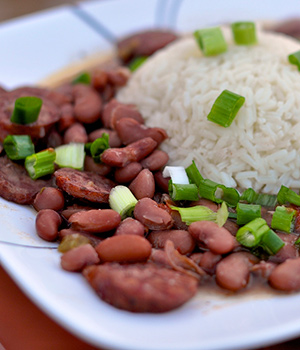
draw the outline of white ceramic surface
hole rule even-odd
[[[23,247],[0,243],[0,253],[1,263],[17,283],[31,299],[59,323],[81,338],[97,346],[115,349],[153,349],[157,350],[170,349],[200,350],[219,349],[247,349],[278,342],[300,335],[300,294],[285,295],[258,293],[249,295],[229,297],[205,293],[201,293],[182,308],[162,315],[142,314],[133,314],[118,310],[102,302],[85,282],[80,274],[67,273],[59,268],[59,253],[54,249],[40,248],[56,245],[43,242],[34,233],[34,212],[28,207],[19,206],[0,199],[0,241],[2,241],[38,247]],[[0,25],[0,46],[5,47],[0,56],[0,84],[10,88],[27,83],[34,83],[58,69],[97,51],[105,50],[111,47],[109,40],[114,37],[119,37],[144,27],[167,26],[184,31],[196,29],[199,23],[212,24],[225,21],[241,19],[241,15],[246,13],[248,18],[267,18],[282,19],[300,14],[300,3],[296,1],[230,1],[224,2],[213,0],[206,2],[201,1],[151,0],[144,1],[134,0],[113,0],[78,4],[79,8],[64,7],[30,16]]]

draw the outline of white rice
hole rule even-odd
[[[300,73],[295,65],[290,64],[287,57],[291,53],[300,50],[300,45],[296,40],[277,34],[258,32],[258,44],[253,46],[238,46],[233,43],[229,28],[222,28],[228,44],[228,52],[214,57],[204,57],[192,37],[184,38],[157,53],[134,73],[128,85],[119,92],[118,99],[122,102],[136,104],[144,117],[148,126],[158,126],[166,129],[170,138],[160,146],[170,155],[169,164],[187,167],[194,159],[203,176],[219,183],[244,189],[250,187],[263,192],[276,193],[282,184],[294,188],[300,188]],[[215,100],[225,88],[245,97],[246,101],[229,128],[224,128],[207,120],[207,116]]]

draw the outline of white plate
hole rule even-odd
[[[90,343],[97,346],[119,349],[187,349],[247,349],[278,342],[300,335],[300,294],[286,295],[273,294],[269,295],[260,293],[242,296],[222,297],[213,294],[201,293],[182,308],[162,315],[142,314],[133,314],[118,310],[102,302],[85,282],[80,274],[67,273],[59,267],[60,254],[54,249],[50,249],[56,244],[50,244],[39,239],[34,232],[34,211],[27,207],[23,207],[0,199],[0,241],[39,247],[23,247],[0,243],[0,251],[1,263],[27,295],[49,315],[68,330]],[[222,2],[217,0],[201,1],[151,0],[146,1],[132,0],[81,3],[77,8],[64,7],[5,23],[0,25],[0,47],[5,47],[0,56],[0,84],[10,88],[23,84],[34,83],[63,67],[101,50],[106,50],[112,47],[110,40],[145,27],[168,27],[185,31],[220,22],[244,19],[282,19],[300,15],[300,5],[298,1],[240,1]],[[40,248],[46,246],[51,248]]]

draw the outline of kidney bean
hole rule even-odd
[[[129,186],[129,188],[137,199],[146,198],[144,197],[153,198],[155,191],[155,183],[153,174],[147,169],[143,169],[136,177],[131,183]]]
[[[209,251],[207,251],[202,254],[201,259],[198,264],[201,268],[202,267],[204,271],[211,275],[213,275],[215,272],[216,266],[218,262],[222,259],[222,256],[219,254],[215,254]]]
[[[84,170],[87,171],[94,172],[102,176],[106,176],[107,175],[111,172],[111,168],[109,165],[102,163],[96,163],[92,157],[87,155],[85,156],[84,165]]]
[[[109,136],[109,144],[111,148],[119,147],[123,144],[122,143],[116,131],[110,129],[104,128],[99,129],[95,130],[88,135],[89,141],[92,142],[98,138],[101,138],[103,133],[107,133]]]
[[[102,115],[101,117],[104,127],[114,129],[117,122],[119,120],[123,118],[131,118],[142,124],[144,123],[144,120],[140,113],[135,105],[131,104],[125,104],[121,103],[115,99],[112,99],[104,106]]]
[[[83,211],[74,214],[69,218],[69,222],[72,224],[72,228],[76,230],[82,230],[95,233],[100,233],[110,231],[116,228],[121,222],[121,218],[120,214],[115,211],[111,209],[91,209],[93,210]]]
[[[39,211],[43,209],[51,209],[57,211],[63,209],[65,202],[65,200],[62,191],[59,189],[51,187],[45,187],[41,189],[41,190],[37,195],[34,200],[34,201],[33,205],[36,210]]]
[[[102,153],[101,157],[101,161],[111,166],[123,167],[130,163],[130,162],[139,161],[146,157],[149,154],[156,148],[157,144],[152,138],[149,137],[142,139],[131,144],[123,148],[111,148],[107,149]]]
[[[139,221],[132,218],[128,217],[121,222],[117,228],[114,235],[127,235],[129,234],[141,236],[143,237],[145,232],[145,227]]]
[[[239,228],[239,225],[236,224],[236,222],[234,222],[229,219],[228,219],[223,226],[226,229],[234,236],[236,236],[236,234]]]
[[[115,180],[119,183],[128,183],[132,181],[139,173],[142,169],[142,165],[140,163],[136,162],[132,162],[122,168],[117,168],[115,171]]]
[[[89,244],[84,244],[70,250],[64,253],[61,257],[61,266],[64,270],[69,271],[74,271],[72,272],[80,271],[85,267],[87,266],[96,264],[100,262],[100,260],[97,253],[93,247]]]
[[[211,251],[216,254],[224,254],[229,252],[233,250],[235,246],[235,238],[231,235],[229,231],[222,227],[219,227],[216,223],[208,221],[197,221],[199,222],[194,222],[190,225],[188,230],[194,239],[201,244],[203,244]]]
[[[154,248],[164,248],[167,240],[171,240],[173,243],[175,248],[183,255],[191,253],[195,247],[195,242],[191,235],[190,235],[188,231],[182,230],[165,230],[161,231],[153,231],[146,237],[150,242]]]
[[[129,62],[132,58],[140,56],[150,56],[159,49],[163,48],[165,46],[176,39],[177,37],[175,34],[169,31],[156,30],[152,30],[134,34],[127,37],[118,42],[118,56],[125,62]]]
[[[52,129],[49,134],[47,138],[47,148],[55,148],[63,144],[63,138],[61,134],[57,131],[54,129]]]
[[[74,108],[72,104],[65,104],[60,108],[61,115],[60,119],[58,123],[58,128],[60,132],[64,131],[65,130],[75,123],[76,120],[74,114]]]
[[[76,213],[81,211],[85,211],[93,209],[92,207],[88,206],[81,205],[75,204],[68,206],[61,212],[61,214],[64,218],[68,220],[70,216]]]
[[[169,159],[169,157],[167,153],[161,150],[154,150],[149,156],[145,158],[141,161],[141,165],[145,168],[149,169],[151,171],[156,171],[160,169],[166,165]]]
[[[117,118],[114,122],[114,126],[117,133],[123,144],[127,145],[138,140],[146,137],[150,137],[156,141],[158,145],[168,137],[168,136],[165,130],[161,128],[153,127],[154,128],[147,127],[136,120],[130,117],[122,117],[121,119]]]
[[[146,261],[150,257],[151,251],[151,245],[148,240],[143,237],[136,235],[117,235],[106,239],[98,245],[95,248],[99,256],[101,261],[106,262],[135,262]]]
[[[67,144],[73,142],[86,143],[88,142],[88,138],[87,133],[83,125],[79,123],[74,123],[65,131],[64,138],[64,143]]]
[[[104,89],[108,82],[108,78],[107,74],[104,69],[98,68],[96,68],[92,73],[92,85],[95,89],[100,90]]]
[[[170,178],[171,177],[163,177],[162,172],[163,171],[156,171],[154,174],[154,176],[156,184],[163,192],[168,193],[168,186]]]
[[[106,71],[108,83],[110,83],[115,86],[118,87],[125,86],[131,74],[129,69],[127,67],[119,66],[120,67],[116,67],[113,69],[109,69]]]
[[[284,291],[295,291],[300,289],[300,257],[295,259],[289,259],[274,268],[269,277],[269,282],[272,287]]]
[[[276,234],[284,241],[285,245],[274,255],[269,257],[269,261],[277,263],[281,263],[288,259],[294,259],[299,257],[299,251],[297,247],[294,244],[297,238],[297,236],[293,234],[279,233]]]
[[[290,36],[294,37],[297,39],[299,39],[300,35],[300,22],[299,18],[295,18],[293,19],[289,19],[285,21],[281,22],[280,22],[271,28],[271,30],[276,32],[283,33]]]
[[[250,274],[250,270],[253,264],[259,262],[257,258],[251,254],[246,252],[236,252],[238,253],[233,253],[223,259],[217,264],[216,269],[216,280],[219,285],[223,288],[233,291],[237,291],[247,286],[249,279]]]
[[[73,89],[74,99],[75,99],[74,112],[75,118],[79,121],[83,123],[93,123],[97,121],[100,117],[101,112],[102,108],[102,101],[100,96],[97,91],[90,86],[85,84],[75,84]]]
[[[51,209],[43,209],[38,212],[38,213],[36,217],[35,225],[37,233],[41,238],[47,241],[53,241],[57,239],[58,235],[58,229],[62,222],[61,216],[55,211]]]
[[[165,210],[159,207],[157,203],[153,200],[149,198],[144,198],[139,200],[135,207],[134,212],[134,217],[138,220],[145,226],[151,230],[163,230],[171,228],[173,224],[173,220],[170,214]]]

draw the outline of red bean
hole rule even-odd
[[[222,258],[223,257],[219,254],[215,254],[209,251],[207,251],[203,253],[199,262],[198,265],[203,268],[205,272],[209,273],[211,275],[215,273],[215,269],[217,264]]]
[[[113,85],[118,87],[126,85],[127,82],[130,76],[130,70],[126,67],[120,66],[113,69],[110,69],[106,71],[107,76],[108,80],[108,83],[110,83]]]
[[[236,252],[238,253],[233,253],[226,257],[217,264],[216,271],[216,280],[219,285],[224,288],[232,291],[236,291],[242,289],[247,286],[250,274],[250,267],[259,260],[250,253],[242,252]]]
[[[100,90],[105,89],[103,88],[107,85],[108,79],[107,74],[104,70],[100,68],[96,68],[92,73],[92,85],[95,89]]]
[[[111,209],[91,209],[93,210],[83,211],[74,214],[69,218],[69,222],[72,224],[72,228],[76,230],[82,230],[95,233],[99,233],[106,232],[110,231],[114,229],[120,224],[121,220],[121,216],[115,211]]]
[[[270,275],[269,279],[269,283],[270,283],[272,287],[280,290],[289,292],[299,290],[300,288],[300,257],[295,259],[289,259],[274,268]]]
[[[101,261],[106,262],[133,262],[146,261],[150,257],[151,251],[151,245],[148,240],[143,237],[136,235],[119,235],[117,236],[109,237],[99,244],[95,248],[99,256]]]
[[[62,191],[59,189],[51,187],[45,187],[41,189],[41,190],[37,195],[34,200],[34,201],[33,205],[36,210],[39,211],[43,209],[51,209],[57,211],[63,209],[65,202],[65,200]]]
[[[127,165],[121,168],[117,168],[115,171],[115,180],[119,183],[128,183],[132,181],[139,173],[142,169],[142,165],[140,163],[136,162],[132,162]]]
[[[173,220],[170,214],[165,210],[159,207],[157,203],[153,200],[149,198],[144,198],[139,200],[135,207],[134,212],[134,217],[142,223],[143,225],[152,230],[163,230],[171,228],[173,224]]]
[[[91,86],[84,84],[75,84],[73,91],[75,101],[74,110],[74,114],[77,120],[83,123],[94,123],[100,118],[100,114],[102,109],[102,101],[100,95]]]
[[[67,144],[73,142],[85,143],[89,140],[88,139],[87,133],[83,125],[79,123],[74,123],[65,131],[64,138],[64,143]]]
[[[35,225],[37,233],[41,238],[47,241],[54,241],[56,240],[58,236],[59,226],[61,225],[62,221],[61,216],[55,211],[51,209],[43,209],[38,212],[38,213],[36,217]]]
[[[269,261],[271,261],[277,263],[281,263],[288,259],[294,259],[299,257],[299,250],[294,244],[297,238],[297,236],[293,234],[279,233],[276,234],[283,240],[285,244],[275,255],[271,256],[270,255]]]
[[[164,248],[167,240],[171,240],[173,243],[175,248],[183,255],[191,253],[195,247],[195,242],[191,235],[190,235],[188,231],[182,230],[164,230],[162,231],[153,231],[149,234],[147,238],[151,243],[154,248]]]
[[[143,237],[145,232],[145,227],[139,221],[132,218],[128,217],[121,222],[117,228],[114,235],[127,235],[129,234],[141,236]]]
[[[154,177],[152,173],[152,172],[147,169],[143,169],[131,183],[129,186],[129,188],[137,199],[146,198],[144,197],[153,198],[155,191],[155,184]]]
[[[168,137],[166,131],[160,128],[153,128],[147,127],[136,120],[132,118],[123,117],[119,119],[115,123],[115,128],[123,144],[127,145],[131,143],[146,137],[150,137],[156,141],[158,145]]]
[[[156,171],[154,174],[155,181],[157,186],[165,193],[168,193],[168,188],[170,177],[165,178],[162,174],[162,171]]]
[[[192,236],[198,242],[205,245],[209,250],[216,254],[224,254],[229,252],[233,250],[235,246],[235,238],[231,235],[229,231],[222,227],[219,227],[216,223],[208,221],[200,221],[194,222],[189,226],[189,231]]]
[[[123,144],[122,143],[116,131],[105,128],[103,128],[95,130],[88,135],[89,141],[92,142],[98,138],[101,138],[103,134],[103,133],[107,133],[109,136],[109,144],[111,148],[119,147]]]
[[[169,157],[167,153],[161,150],[154,150],[149,156],[145,158],[141,161],[141,165],[145,168],[149,169],[151,171],[156,171],[160,169],[166,165],[169,159]]]
[[[60,133],[61,132],[65,130],[71,126],[76,120],[75,119],[74,112],[74,108],[72,104],[66,104],[61,107],[61,116],[58,125]]]
[[[68,251],[61,256],[61,265],[64,270],[76,272],[76,271],[80,271],[85,267],[87,266],[96,264],[100,262],[100,260],[97,253],[93,247],[89,244],[85,244],[80,246],[79,246]]]
[[[123,148],[111,148],[107,149],[102,153],[101,158],[102,161],[110,166],[123,167],[132,162],[136,162],[141,160],[149,154],[156,148],[157,144],[152,138],[149,137],[142,139],[131,144]]]
[[[107,175],[111,172],[111,168],[109,165],[102,163],[96,163],[92,157],[87,155],[85,156],[84,165],[84,169],[85,171],[94,172],[102,176],[106,176]]]

